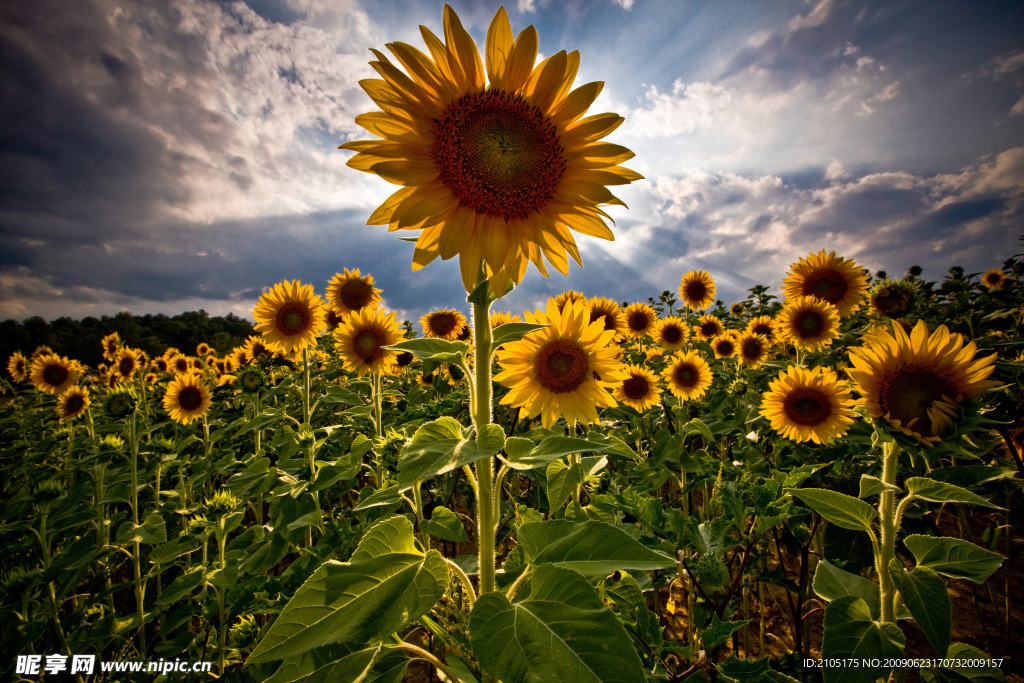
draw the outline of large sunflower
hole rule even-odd
[[[444,9],[444,43],[424,26],[420,28],[430,56],[403,42],[386,44],[406,73],[375,49],[376,61],[369,63],[383,79],[366,79],[360,83],[382,111],[359,115],[355,121],[380,139],[344,143],[341,148],[357,152],[347,164],[403,186],[371,215],[368,224],[388,225],[390,229],[420,230],[413,259],[414,271],[437,259],[458,256],[464,284],[471,291],[483,260],[501,292],[507,280],[519,283],[530,260],[546,276],[545,259],[566,275],[569,255],[580,264],[579,252],[570,230],[612,240],[601,205],[623,204],[605,186],[627,184],[643,176],[618,165],[634,155],[625,147],[598,141],[623,123],[616,113],[582,117],[604,85],[598,81],[570,90],[579,66],[579,53],[561,51],[535,65],[538,44],[536,31],[531,25],[514,38],[505,10],[501,7],[487,29],[485,69],[474,41],[448,5]]]
[[[661,393],[656,376],[643,365],[631,365],[625,366],[626,378],[613,390],[613,396],[621,403],[631,407],[641,413],[660,402]]]
[[[652,333],[653,338],[664,350],[672,352],[680,349],[689,339],[690,332],[689,327],[682,319],[676,316],[671,316],[657,322]]]
[[[651,333],[658,319],[657,314],[653,307],[646,303],[639,302],[630,305],[624,310],[624,314],[627,332],[631,337],[640,338]]]
[[[734,331],[728,331],[711,340],[710,342],[716,358],[733,358],[738,352],[738,334]]]
[[[773,429],[785,438],[798,442],[812,441],[821,445],[830,439],[842,437],[853,423],[853,408],[855,404],[848,388],[839,384],[836,372],[826,368],[805,369],[798,366],[791,366],[769,384],[769,390],[764,396],[760,412],[770,422]]]
[[[60,394],[75,384],[81,374],[74,363],[66,358],[52,353],[48,353],[36,357],[31,363],[30,379],[33,385],[40,391],[56,395]]]
[[[683,400],[695,399],[702,397],[712,383],[713,376],[709,366],[697,351],[690,351],[670,358],[668,365],[662,374],[673,394]]]
[[[425,314],[420,320],[425,336],[452,341],[458,339],[467,327],[467,320],[463,314],[453,309],[441,309]]]
[[[756,368],[770,356],[770,344],[766,338],[762,335],[754,334],[750,332],[745,332],[737,337],[737,351],[739,359],[746,366],[752,368]]]
[[[383,348],[395,344],[402,339],[402,334],[396,321],[396,312],[386,313],[383,308],[364,308],[349,315],[334,332],[337,350],[341,355],[346,367],[361,376],[369,372],[384,373],[396,360],[397,352]]]
[[[15,382],[23,382],[29,377],[28,366],[28,362],[24,355],[19,351],[15,351],[9,358],[7,366],[8,372]]]
[[[866,413],[872,417],[883,418],[895,429],[929,446],[941,440],[941,433],[959,418],[960,404],[999,384],[987,379],[995,369],[996,354],[976,359],[977,348],[973,341],[965,345],[962,335],[951,334],[944,324],[930,333],[926,323],[921,319],[909,334],[895,321],[890,329],[866,337],[864,346],[850,350],[850,360],[853,366],[846,371],[856,383]]]
[[[181,424],[187,425],[200,418],[208,412],[211,406],[211,391],[198,373],[189,372],[175,376],[169,384],[163,399],[163,406],[173,420]]]
[[[71,420],[79,417],[84,414],[91,402],[89,396],[89,392],[84,388],[77,386],[73,386],[65,391],[58,397],[56,409],[57,414],[60,420]]]
[[[788,301],[776,318],[781,328],[783,336],[800,349],[809,350],[818,350],[830,345],[838,335],[840,321],[838,310],[828,302],[814,297],[806,296]]]
[[[770,344],[776,342],[779,335],[778,323],[770,316],[761,315],[753,318],[749,321],[745,329],[747,333],[764,336]]]
[[[553,299],[549,299],[546,312],[526,313],[527,322],[550,325],[527,335],[520,340],[504,345],[497,355],[502,371],[495,375],[495,380],[510,388],[500,403],[527,408],[529,417],[541,416],[544,427],[549,429],[561,415],[567,422],[598,423],[597,407],[615,407],[615,400],[609,392],[629,376],[616,358],[617,348],[613,343],[614,331],[605,330],[601,321],[589,322],[589,306],[576,302],[567,303],[560,312]]]
[[[811,296],[828,301],[837,308],[841,317],[845,317],[860,307],[868,288],[868,274],[852,260],[836,256],[835,252],[826,253],[822,249],[820,252],[801,259],[790,267],[790,271],[783,281],[783,289],[787,298],[792,299],[802,296]]]
[[[382,290],[373,287],[373,278],[371,274],[361,275],[360,269],[350,270],[346,268],[344,274],[338,272],[328,283],[326,293],[327,303],[330,308],[341,317],[368,306],[374,308],[379,307],[383,302],[380,296]]]
[[[288,353],[299,351],[315,342],[316,337],[326,330],[326,309],[320,296],[315,294],[312,285],[304,285],[298,280],[276,284],[267,292],[261,296],[253,313],[256,323],[255,330],[261,333],[268,347],[273,350]]]
[[[142,351],[128,347],[121,347],[117,352],[112,360],[112,371],[117,374],[121,381],[128,382],[139,368],[145,361],[145,357]]]
[[[688,272],[682,278],[679,293],[682,300],[686,306],[693,310],[703,310],[714,303],[714,297],[716,289],[714,282],[709,273],[702,270]]]
[[[906,280],[894,281],[886,279],[874,287],[869,295],[870,306],[872,313],[892,319],[899,318],[907,314],[913,309],[916,297],[916,290],[912,283]]]
[[[694,330],[699,338],[705,340],[709,340],[721,335],[725,332],[725,327],[720,319],[711,314],[700,316]]]
[[[625,319],[621,307],[613,301],[605,297],[594,297],[589,300],[590,312],[590,321],[602,320],[605,330],[612,330],[616,333],[615,340],[620,342],[625,336],[625,330],[626,326]]]
[[[1003,271],[999,269],[992,269],[984,273],[981,278],[981,282],[990,290],[997,289],[1001,289],[1005,286],[1007,279]]]

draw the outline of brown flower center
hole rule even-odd
[[[752,361],[760,359],[764,352],[764,345],[762,341],[755,337],[748,337],[741,345],[741,353],[744,358]]]
[[[587,379],[590,373],[588,356],[579,343],[566,339],[557,339],[547,343],[539,350],[534,364],[537,380],[541,386],[554,393],[567,393],[578,389]]]
[[[135,368],[135,362],[133,357],[125,357],[119,360],[118,368],[119,372],[123,377],[127,377],[133,373]]]
[[[687,363],[681,363],[674,368],[672,373],[673,381],[677,386],[688,389],[697,385],[700,378],[700,372],[694,365]]]
[[[909,294],[896,287],[887,287],[878,291],[873,298],[873,302],[876,309],[881,313],[891,318],[899,317],[908,311],[910,307],[911,299]]]
[[[69,376],[69,370],[62,365],[56,364],[49,364],[43,369],[42,376],[45,382],[51,386],[58,387],[64,384],[67,380]]]
[[[818,310],[804,310],[798,312],[795,319],[794,326],[796,332],[803,340],[813,340],[818,338],[823,335],[827,328],[827,322],[824,316]]]
[[[694,280],[687,283],[685,287],[685,292],[687,301],[693,303],[702,302],[707,295],[707,288],[704,282],[700,280]]]
[[[281,307],[277,312],[275,319],[276,326],[279,332],[285,336],[293,336],[302,334],[308,330],[311,322],[311,311],[305,306],[297,302],[290,302]]]
[[[192,412],[200,409],[203,404],[203,397],[199,388],[192,385],[182,387],[177,396],[177,403],[181,410],[185,412]]]
[[[369,365],[383,356],[384,352],[382,348],[386,341],[384,336],[380,330],[370,328],[362,330],[353,338],[352,349],[355,355],[364,363]]]
[[[411,364],[415,358],[413,354],[406,351],[404,351],[397,354],[395,362],[397,366],[401,367],[405,367]]]
[[[665,325],[661,331],[661,337],[664,343],[669,344],[679,344],[683,339],[683,331],[680,326],[672,324],[673,325]]]
[[[835,305],[842,300],[849,288],[849,284],[844,276],[835,270],[823,269],[814,272],[805,279],[803,285],[803,294],[825,300]]]
[[[75,416],[85,408],[85,396],[78,393],[71,393],[64,402],[63,413],[67,416]]]
[[[617,328],[615,316],[609,312],[595,309],[591,309],[590,322],[592,323],[600,318],[601,319],[605,330],[616,330]]]
[[[794,390],[787,395],[783,403],[783,411],[789,421],[802,426],[817,426],[826,422],[832,414],[832,405],[827,395],[820,391],[809,387],[801,387]]]
[[[933,425],[928,415],[928,411],[934,403],[944,398],[955,400],[959,392],[949,380],[937,374],[933,369],[914,364],[899,368],[884,377],[881,383],[879,402],[884,414],[900,423],[905,428],[910,428],[917,433],[928,436],[933,435]]]
[[[436,312],[429,317],[428,324],[429,331],[433,336],[442,337],[446,337],[452,333],[456,328],[458,324],[458,320],[454,314],[447,312]]]
[[[455,195],[461,205],[482,214],[507,219],[526,218],[547,204],[564,172],[565,158],[555,126],[540,110],[521,97],[498,89],[464,95],[450,104],[436,123],[431,154],[441,182]]]
[[[700,325],[700,331],[703,336],[708,337],[713,337],[719,333],[719,326],[717,322],[713,321],[706,321]]]
[[[368,305],[373,300],[373,287],[363,278],[350,279],[342,285],[338,294],[338,299],[343,306],[351,311],[357,311]]]
[[[651,321],[649,315],[642,311],[633,311],[627,318],[627,324],[630,329],[635,332],[644,332],[650,327]]]
[[[632,376],[623,382],[623,392],[628,399],[633,400],[640,400],[646,398],[650,392],[650,386],[646,378],[639,376]]]
[[[732,356],[735,352],[735,344],[730,340],[720,340],[714,346],[716,353],[720,356],[727,357]]]

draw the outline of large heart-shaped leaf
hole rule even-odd
[[[518,531],[518,539],[528,563],[532,565],[552,564],[577,571],[587,576],[606,576],[618,570],[633,571],[646,571],[669,568],[676,565],[675,558],[644,546],[622,530],[610,524],[594,521],[575,523],[563,520],[524,523]]]
[[[917,567],[908,573],[898,560],[893,559],[889,566],[890,575],[904,603],[919,626],[940,657],[945,657],[950,641],[952,614],[951,601],[944,581],[933,571],[926,567]]]
[[[967,579],[979,584],[984,583],[987,579],[1001,564],[1005,558],[967,541],[952,538],[912,535],[905,538],[905,544],[914,556],[918,567],[928,567],[937,573],[956,578]]]
[[[799,498],[804,505],[819,513],[823,518],[836,525],[846,529],[855,530],[870,531],[873,520],[877,517],[877,513],[871,505],[857,498],[829,490],[813,488],[805,489],[798,489],[786,488],[787,492]]]
[[[987,500],[968,490],[958,486],[923,477],[912,477],[905,480],[905,486],[909,494],[921,499],[932,502],[947,502],[968,503],[991,508],[1002,509]]]
[[[484,671],[506,683],[573,681],[584,683],[634,683],[645,678],[639,657],[631,646],[628,633],[585,578],[576,572],[551,565],[538,566],[513,603],[501,592],[485,594],[477,600],[470,616],[470,636],[472,649]]]
[[[493,424],[485,425],[483,436],[480,440],[467,438],[460,423],[450,417],[444,417],[419,427],[410,443],[401,450],[399,457],[398,485],[401,490],[409,488],[417,482],[451,471],[480,459],[492,457],[503,448],[505,441],[503,432],[500,426]]]
[[[320,683],[326,681],[337,683],[398,683],[404,674],[410,660],[398,650],[390,649],[379,644],[365,648],[330,645],[318,648],[286,660],[265,683]]]
[[[823,667],[822,672],[826,683],[871,683],[889,672],[891,668],[864,666],[872,660],[883,661],[902,656],[906,641],[902,632],[894,623],[881,623],[873,620],[867,603],[859,597],[848,596],[836,599],[827,605],[824,616],[824,630],[822,646],[822,657],[825,662],[857,662],[858,666],[832,665]]]

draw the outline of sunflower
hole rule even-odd
[[[489,316],[489,326],[493,329],[503,324],[506,324],[512,322],[521,322],[521,318],[517,315],[513,316],[510,312],[505,312],[498,311],[494,312],[491,312]]]
[[[371,215],[368,224],[388,225],[390,229],[420,230],[413,259],[414,271],[440,256],[446,260],[458,255],[465,288],[472,291],[483,260],[499,295],[508,280],[519,283],[530,260],[546,276],[545,258],[561,273],[568,274],[568,255],[582,265],[571,231],[612,240],[601,205],[624,205],[605,187],[640,180],[642,175],[618,165],[634,155],[625,147],[598,141],[623,123],[616,113],[582,117],[604,85],[596,81],[569,91],[579,66],[579,53],[561,51],[535,65],[538,44],[536,31],[531,25],[514,38],[505,10],[499,8],[487,32],[485,69],[474,41],[448,5],[444,9],[444,43],[425,27],[420,29],[431,56],[405,43],[386,44],[408,75],[377,50],[371,66],[384,78],[360,81],[362,86],[383,111],[356,116],[356,122],[381,139],[345,143],[340,147],[357,153],[347,164],[403,186]]]
[[[162,356],[152,359],[150,366],[152,370],[159,374],[166,374],[169,370],[169,365],[167,360]]]
[[[102,354],[105,359],[112,362],[116,356],[118,350],[121,344],[118,332],[114,331],[101,339]]]
[[[899,318],[909,313],[913,308],[916,297],[916,291],[912,283],[902,280],[897,282],[887,279],[875,285],[869,295],[870,308],[874,314],[892,319]]]
[[[60,394],[75,384],[81,374],[76,365],[66,358],[51,353],[36,357],[31,363],[30,379],[33,385],[40,391],[56,395]]]
[[[425,336],[452,341],[457,339],[467,327],[467,320],[463,314],[453,309],[441,309],[427,313],[421,318],[420,322],[423,328]]]
[[[130,381],[136,371],[144,361],[144,353],[140,350],[127,347],[121,347],[112,360],[112,370],[120,379],[120,381]]]
[[[567,303],[588,303],[589,299],[583,294],[574,290],[566,290],[556,296],[555,301],[558,310],[562,310]]]
[[[197,345],[196,352],[196,356],[206,356],[214,353],[214,349],[210,345],[205,342],[202,342]]]
[[[616,358],[617,348],[613,343],[614,331],[605,330],[601,321],[589,322],[589,307],[579,302],[567,303],[560,312],[554,300],[549,298],[546,312],[526,313],[528,322],[550,325],[505,346],[497,355],[502,370],[493,378],[511,389],[501,400],[502,404],[527,407],[530,419],[541,415],[544,428],[550,428],[561,415],[568,422],[599,423],[597,407],[613,407],[617,404],[609,392],[628,376]]]
[[[714,352],[716,358],[733,358],[738,352],[738,334],[733,331],[729,331],[712,339],[710,343]]]
[[[262,337],[256,336],[249,336],[245,343],[245,349],[251,362],[257,362],[263,358],[269,358],[274,352],[264,341]]]
[[[174,421],[186,425],[203,416],[209,411],[212,402],[210,389],[197,373],[189,372],[184,374],[177,375],[169,384],[163,400],[164,409]]]
[[[853,423],[853,408],[855,404],[848,388],[841,385],[835,372],[826,368],[805,369],[798,366],[791,366],[769,384],[769,390],[764,396],[760,412],[770,422],[773,429],[785,438],[798,442],[812,441],[821,444],[844,435]]]
[[[192,365],[190,357],[183,355],[179,353],[171,358],[168,363],[168,370],[174,374],[184,374],[192,369]]]
[[[750,332],[745,332],[737,338],[737,350],[740,361],[750,368],[755,368],[768,358],[770,354],[769,349],[770,345],[767,339],[762,335],[755,334]]]
[[[838,335],[840,321],[838,311],[833,305],[824,300],[807,296],[797,298],[787,302],[777,317],[777,322],[782,328],[782,335],[800,349],[807,350],[818,350],[830,345]]]
[[[899,324],[894,322],[890,329],[865,338],[865,346],[849,350],[852,367],[846,371],[856,383],[866,414],[876,418],[884,418],[891,427],[929,446],[941,440],[941,433],[958,419],[961,403],[1000,383],[987,379],[995,369],[996,354],[975,359],[978,349],[973,341],[965,345],[962,335],[951,334],[944,324],[930,333],[924,320],[918,322],[909,336]]]
[[[658,386],[656,375],[643,366],[631,364],[625,367],[627,377],[613,390],[613,396],[621,403],[631,407],[641,413],[660,402],[661,390]]]
[[[384,303],[380,295],[382,290],[373,287],[373,278],[371,274],[362,275],[359,269],[350,270],[346,268],[344,274],[338,272],[328,283],[326,295],[328,306],[341,317],[367,307],[377,308]]]
[[[745,332],[752,334],[764,336],[769,343],[775,343],[779,334],[778,326],[775,320],[769,316],[756,316],[748,322]]]
[[[605,329],[616,331],[615,340],[618,341],[624,338],[626,325],[624,316],[621,307],[613,301],[604,297],[594,297],[589,300],[590,312],[590,322],[602,320]]]
[[[817,254],[811,254],[790,266],[790,270],[783,282],[783,289],[788,300],[803,296],[813,296],[827,301],[837,308],[841,317],[845,317],[859,308],[868,289],[868,274],[852,260],[836,256],[835,252],[826,253],[823,249]]]
[[[668,367],[661,373],[673,394],[683,400],[695,399],[703,396],[712,383],[713,376],[707,362],[695,350],[673,356],[669,361]]]
[[[624,312],[626,327],[626,331],[631,337],[640,338],[652,332],[653,328],[657,322],[657,312],[648,304],[639,302],[627,306]]]
[[[709,273],[701,270],[690,272],[683,276],[679,290],[680,296],[685,305],[693,310],[702,310],[715,303],[714,295],[716,290],[714,282]]]
[[[250,394],[255,394],[267,387],[267,379],[265,375],[259,368],[251,366],[241,368],[236,375],[236,380],[235,384],[242,392]]]
[[[337,348],[343,359],[346,367],[356,372],[361,376],[369,372],[382,373],[395,362],[397,352],[383,348],[397,343],[403,338],[395,319],[397,313],[387,313],[381,308],[365,308],[359,311],[351,313],[346,319],[334,332]]]
[[[725,330],[724,326],[720,319],[712,315],[708,314],[700,317],[694,331],[700,339],[709,340],[721,335]]]
[[[684,323],[682,319],[676,316],[672,316],[656,322],[652,335],[656,342],[662,346],[665,351],[675,351],[681,348],[689,339],[689,326]]]
[[[729,310],[732,315],[737,317],[743,314],[746,308],[744,302],[735,302],[730,305]]]
[[[1001,269],[992,269],[984,273],[981,278],[981,282],[990,290],[1001,289],[1005,286],[1007,279]]]
[[[58,397],[56,411],[60,420],[71,420],[79,417],[84,414],[90,403],[89,392],[84,388],[77,386],[73,386],[65,391]]]
[[[413,363],[416,357],[411,353],[407,351],[402,351],[396,355],[394,363],[395,367],[402,371]]]
[[[304,285],[297,280],[278,283],[262,296],[253,312],[256,321],[255,330],[261,333],[268,347],[272,350],[284,352],[295,352],[315,343],[316,337],[326,330],[326,309],[320,296],[315,294],[312,285]]]
[[[28,377],[28,362],[24,355],[19,351],[15,351],[9,358],[7,368],[9,374],[15,382],[24,382]]]
[[[427,388],[434,386],[435,373],[420,373],[417,377],[417,381],[420,386]]]
[[[130,415],[136,408],[138,404],[138,400],[132,390],[121,385],[117,385],[103,400],[102,406],[107,415],[115,419],[121,419]]]

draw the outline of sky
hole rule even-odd
[[[578,235],[583,267],[545,278],[531,265],[521,285],[492,308],[520,313],[567,289],[629,303],[678,289],[683,274],[700,268],[711,274],[726,305],[760,283],[778,291],[791,263],[823,249],[897,277],[919,264],[926,279],[941,280],[952,265],[985,272],[1019,251],[1024,219],[1024,2],[990,0],[512,0],[505,4],[514,32],[535,24],[542,56],[578,49],[582,58],[576,84],[602,80],[606,87],[588,113],[618,112],[626,122],[606,139],[631,148],[637,156],[625,164],[646,178],[616,191],[629,208],[612,207],[614,242]],[[432,308],[468,309],[455,259],[411,272],[412,245],[366,222],[370,212],[397,188],[378,177],[349,168],[342,142],[373,137],[354,122],[356,115],[376,109],[357,82],[373,76],[370,49],[398,40],[423,48],[420,23],[442,35],[442,2],[383,0],[6,0],[0,4],[0,319],[205,311],[249,318],[261,293],[279,281],[298,279],[323,293],[331,276],[348,268],[371,273],[388,309],[413,322]],[[455,0],[451,4],[480,46],[499,3]]]

